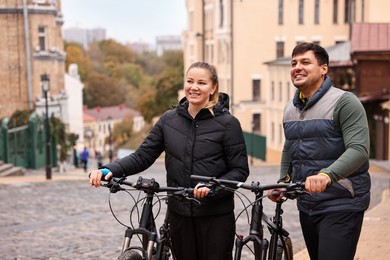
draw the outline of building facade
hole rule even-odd
[[[64,89],[65,57],[63,45],[61,29],[63,22],[60,0],[0,0],[0,76],[0,95],[2,99],[0,107],[0,118],[9,117],[17,110],[34,110],[36,105],[36,101],[44,96],[41,86],[41,75],[48,74],[50,81],[50,87],[49,96],[58,95]]]
[[[63,39],[68,42],[74,42],[78,43],[82,45],[84,49],[88,48],[89,44],[96,42],[102,41],[106,39],[106,30],[103,28],[97,28],[89,29],[74,27],[70,27],[72,28],[64,28],[63,31]]]
[[[83,112],[84,124],[84,146],[88,147],[90,151],[94,154],[98,152],[105,156],[108,156],[109,151],[113,152],[113,142],[112,138],[115,124],[120,123],[127,119],[132,120],[132,131],[135,133],[139,132],[145,127],[145,122],[143,117],[140,112],[126,107],[123,103],[119,105],[115,106],[103,107],[85,108]],[[82,146],[77,148],[81,150]]]
[[[231,111],[240,121],[244,131],[259,134],[267,137],[267,161],[280,161],[280,146],[275,144],[284,142],[281,127],[281,119],[277,116],[294,90],[289,77],[281,78],[276,81],[270,81],[266,62],[281,58],[289,55],[296,44],[303,41],[315,42],[325,47],[349,41],[352,24],[363,22],[389,22],[385,10],[390,10],[390,2],[385,0],[293,0],[263,1],[239,0],[186,0],[186,4],[188,16],[188,28],[184,35],[184,63],[186,69],[193,61],[204,60],[217,66],[220,79],[220,90],[228,93],[231,97]]]

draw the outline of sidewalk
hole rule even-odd
[[[367,211],[365,215],[361,234],[355,258],[357,260],[376,259],[374,260],[388,259],[390,254],[390,246],[388,246],[390,239],[390,189],[386,189],[382,195],[382,201],[374,207]],[[23,185],[24,183],[41,182],[46,182],[45,169],[41,170],[29,170],[25,176],[5,177],[0,178],[0,184],[12,184]],[[72,168],[66,172],[60,173],[53,170],[51,181],[61,181],[84,180],[87,182],[88,178],[88,174],[84,172],[82,168]],[[390,176],[390,161],[383,161],[379,162],[371,162],[370,173],[374,174],[377,172],[384,172]],[[306,249],[294,253],[294,259],[299,260],[310,260]]]

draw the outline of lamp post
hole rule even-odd
[[[110,115],[108,118],[108,123],[109,139],[109,161],[112,162],[113,158],[113,149],[112,145],[113,147],[112,132],[112,127],[111,129],[112,119]]]
[[[46,73],[42,75],[41,76],[41,85],[45,98],[45,125],[46,145],[46,179],[49,180],[51,179],[51,155],[50,150],[51,145],[50,138],[50,128],[49,119],[48,112],[49,114],[48,103],[48,92],[50,89],[50,82],[49,77]]]

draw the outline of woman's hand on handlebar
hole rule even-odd
[[[100,187],[103,174],[101,170],[93,170],[89,175],[89,180],[90,186]],[[107,176],[104,176],[104,180],[108,181],[112,176],[112,172],[110,172],[105,175]]]
[[[204,184],[200,183],[198,183],[194,189],[194,191],[193,193],[195,198],[199,199],[202,198],[206,197],[210,192],[210,188],[206,187]]]

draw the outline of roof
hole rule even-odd
[[[362,52],[385,51],[390,51],[390,23],[354,23],[352,26],[351,41],[352,45],[351,46],[351,53],[358,52]]]
[[[351,59],[350,54],[351,47],[351,43],[350,41],[346,41],[346,42],[339,43],[335,45],[325,48],[328,53],[329,57],[329,62],[332,63],[350,63]]]
[[[83,113],[83,122],[87,123],[96,121],[95,118],[84,112]]]
[[[346,66],[352,65],[352,63],[350,57],[351,42],[347,41],[348,42],[339,43],[335,45],[325,48],[329,55],[329,61],[331,65]],[[287,56],[279,58],[278,59],[266,62],[263,64],[272,65],[291,65],[291,56]]]
[[[141,113],[138,111],[130,108],[126,108],[124,104],[121,104],[117,106],[103,107],[96,107],[89,109],[84,109],[84,114],[86,114],[91,117],[95,118],[96,120],[103,121],[107,120],[110,118],[114,120],[117,119],[117,120],[121,120],[125,118],[132,118],[136,117],[141,116]]]

